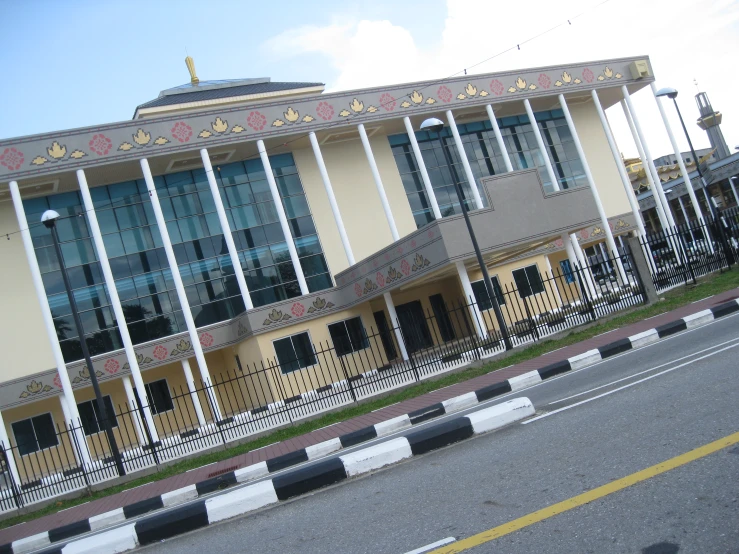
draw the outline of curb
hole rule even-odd
[[[615,355],[653,343],[676,333],[704,325],[712,321],[739,311],[739,298],[684,317],[637,334],[506,380],[352,432],[341,436],[221,475],[71,524],[34,535],[0,546],[0,554],[25,554],[84,533],[99,530],[164,507],[171,507],[197,498],[202,495],[250,481],[307,461],[312,461],[346,448],[403,430],[432,419],[457,412],[504,394],[521,390],[566,372],[590,366]],[[313,477],[319,482],[333,478],[325,475]],[[413,454],[417,455],[422,447],[420,441]],[[274,481],[281,483],[284,476],[277,476]],[[351,458],[353,453],[339,458]],[[419,437],[427,431],[419,431]],[[209,502],[216,499],[208,499],[203,502]]]

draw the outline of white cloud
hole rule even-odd
[[[420,49],[413,37],[413,29],[406,29],[387,20],[355,20],[337,21],[325,26],[307,26],[286,31],[264,44],[264,51],[269,55],[284,59],[309,56],[326,60],[335,74],[327,83],[327,90],[343,90],[442,77],[468,69],[470,74],[644,54],[650,55],[659,86],[671,85],[680,91],[679,101],[697,148],[708,146],[707,136],[695,126],[694,78],[724,116],[723,132],[731,149],[739,142],[739,110],[734,93],[739,87],[739,75],[735,70],[735,54],[739,49],[739,4],[730,0],[613,0],[597,7],[593,0],[522,0],[508,4],[486,0],[448,0],[444,27],[437,43],[426,49]],[[670,146],[651,94],[646,90],[633,96],[637,112],[654,156],[669,152]],[[621,149],[627,155],[635,155],[636,151],[620,110],[616,106],[607,112]],[[682,149],[688,149],[671,106],[666,108]],[[521,47],[480,64],[474,65],[518,43]],[[565,24],[530,43],[525,41],[561,23]],[[419,26],[435,14],[427,11],[419,21]]]

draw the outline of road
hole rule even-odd
[[[379,553],[403,554],[452,536],[461,547],[481,533],[671,459],[739,431],[739,316],[732,316],[543,383],[508,397],[529,396],[538,412],[534,418],[342,484],[253,514],[159,543],[142,550],[160,553],[184,552]],[[528,525],[502,537],[472,548],[468,551],[514,553],[548,552],[739,553],[739,444],[694,459],[627,488],[606,493],[597,500]]]

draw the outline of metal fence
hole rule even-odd
[[[148,398],[160,439],[153,443],[141,405],[119,405],[111,417],[127,474],[235,441],[392,390],[500,353],[504,348],[489,297],[446,302],[439,296],[425,311],[419,301],[398,312],[398,321],[363,330],[362,334],[338,345],[327,342],[314,344],[311,351],[280,364],[277,358],[244,366],[237,357],[238,368],[190,391],[186,388],[170,391],[170,397],[155,401]],[[629,252],[622,252],[584,268],[574,267],[553,273],[526,272],[515,284],[496,289],[496,296],[514,347],[543,339],[555,333],[644,302],[645,298]],[[102,422],[93,418],[74,427],[57,427],[55,437],[1,449],[1,460],[6,477],[0,498],[0,509],[6,511],[118,477]],[[198,396],[206,424],[200,422],[193,396]],[[87,438],[84,444],[78,443],[79,430]],[[14,460],[15,479],[8,462]]]

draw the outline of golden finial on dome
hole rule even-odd
[[[196,74],[195,66],[193,58],[188,55],[185,59],[185,62],[191,77],[191,84],[198,84],[199,80]]]

